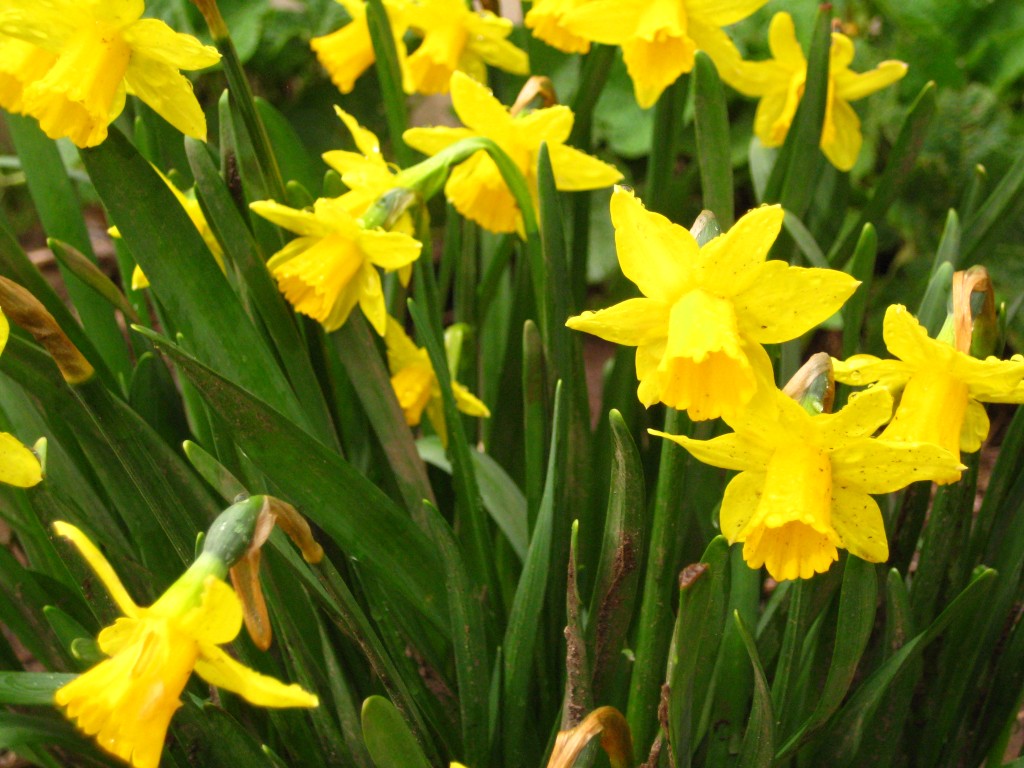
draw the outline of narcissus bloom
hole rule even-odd
[[[375,61],[375,54],[369,32],[364,0],[337,0],[345,9],[350,18],[349,23],[333,33],[311,39],[310,46],[335,85],[343,93],[352,92],[356,81]],[[395,47],[404,71],[406,50],[402,38],[407,28],[403,11],[405,3],[398,0],[385,0],[384,5],[395,40]]]
[[[562,16],[561,26],[569,32],[594,42],[621,46],[627,70],[633,82],[637,103],[644,108],[652,106],[664,90],[683,74],[693,69],[696,50],[704,50],[714,57],[717,52],[732,45],[721,28],[735,23],[749,16],[763,6],[768,0],[731,0],[727,2],[712,0],[593,0]]]
[[[524,24],[532,32],[533,36],[553,47],[568,53],[586,53],[590,47],[590,40],[569,31],[564,24],[565,16],[589,0],[536,0],[525,17]]]
[[[68,137],[79,147],[95,146],[106,138],[108,125],[122,112],[127,92],[137,96],[184,134],[206,140],[206,121],[190,83],[179,71],[207,68],[219,62],[220,53],[191,36],[175,32],[160,20],[140,18],[145,8],[142,0],[7,0],[0,14],[0,34],[16,38],[49,52],[55,58],[45,72],[36,70],[28,80],[25,68],[19,68],[16,77],[25,77],[18,111],[32,115],[50,138]]]
[[[884,562],[888,557],[888,546],[881,511],[869,494],[890,493],[918,480],[936,479],[960,468],[959,462],[948,451],[928,443],[887,441],[870,436],[891,417],[892,397],[883,389],[869,390],[855,397],[838,414],[812,414],[768,383],[739,417],[725,418],[735,432],[705,441],[650,430],[655,434],[677,442],[699,460],[710,465],[741,472],[727,486],[721,506],[720,527],[730,543],[743,543],[743,558],[752,569],[764,565],[775,580],[807,578],[828,569],[842,548],[869,562]]]
[[[456,128],[446,127],[410,128],[403,136],[409,145],[428,155],[434,155],[456,142],[469,137],[482,136],[493,140],[515,163],[524,176],[535,199],[537,194],[536,165],[541,143],[546,141],[557,188],[566,191],[595,189],[608,186],[622,178],[616,168],[564,144],[570,135],[574,118],[571,109],[560,105],[513,115],[486,88],[459,71],[451,77],[451,94],[455,111],[466,127]],[[496,165],[486,152],[479,151],[451,171],[445,186],[446,197],[461,214],[493,232],[522,231],[522,216]]]
[[[275,254],[267,263],[284,295],[297,311],[318,320],[329,333],[344,324],[357,302],[371,324],[380,335],[384,336],[387,316],[378,267],[391,272],[412,263],[421,253],[421,243],[406,234],[364,228],[343,198],[316,200],[312,210],[296,210],[272,201],[253,202],[250,206],[253,211],[276,224],[300,235]]]
[[[757,387],[754,366],[767,356],[760,344],[783,342],[800,336],[836,312],[859,283],[841,271],[793,267],[782,261],[764,261],[780,230],[784,214],[780,206],[764,206],[746,213],[730,230],[700,247],[691,233],[658,214],[647,211],[631,192],[620,187],[614,191],[610,205],[619,262],[625,276],[637,284],[644,295],[596,312],[589,311],[568,320],[566,325],[616,343],[637,347],[638,397],[647,407],[659,401],[688,413],[693,420],[733,417],[752,398]]]
[[[792,19],[788,13],[780,12],[773,17],[769,31],[769,43],[773,58],[762,62],[741,61],[737,53],[715,56],[722,79],[744,95],[760,98],[755,117],[754,133],[766,147],[777,147],[783,143],[804,92],[808,63],[796,38]],[[837,31],[832,36],[827,104],[821,140],[821,149],[830,162],[840,170],[847,171],[853,167],[863,143],[859,119],[849,102],[863,98],[901,79],[906,74],[907,64],[893,60],[881,62],[876,69],[863,73],[853,72],[850,68],[854,55],[853,41]]]
[[[419,426],[425,409],[429,421],[443,443],[447,445],[447,432],[440,386],[426,349],[417,347],[398,322],[389,316],[385,336],[388,364],[391,374],[391,383],[409,426]],[[453,379],[451,383],[457,407],[461,412],[474,417],[490,417],[489,409],[464,386]]]
[[[124,616],[101,632],[97,642],[108,658],[55,692],[55,701],[83,732],[95,738],[100,747],[139,768],[157,768],[171,717],[181,705],[179,697],[193,670],[209,683],[234,692],[259,707],[317,707],[318,698],[294,684],[288,685],[245,667],[217,647],[234,639],[242,625],[242,608],[234,592],[223,580],[228,566],[205,553],[148,609],[136,605],[103,555],[81,531],[68,523],[56,522],[54,532],[72,542],[103,583]]]
[[[836,380],[857,386],[877,381],[877,386],[902,395],[894,417],[881,436],[887,440],[928,442],[941,446],[957,457],[960,451],[971,453],[979,450],[988,433],[990,424],[982,402],[1024,402],[1024,358],[1017,356],[1007,362],[991,356],[983,360],[976,359],[946,343],[929,337],[926,330],[903,305],[892,305],[887,309],[883,326],[883,335],[888,351],[898,359],[885,360],[869,355],[856,355],[845,361],[833,361]],[[960,471],[951,471],[936,481],[942,483],[956,482],[960,476]]]
[[[0,433],[0,483],[26,488],[38,484],[42,479],[40,462],[33,453],[12,435],[8,433]],[[0,311],[0,354],[5,347],[9,336],[9,323],[4,314]]]
[[[463,0],[413,0],[406,8],[405,17],[413,31],[424,38],[418,48],[408,57],[405,75],[405,90],[410,93],[436,94],[448,92],[452,73],[460,70],[479,82],[486,82],[486,64],[515,74],[524,75],[530,71],[527,54],[507,40],[513,28],[512,22],[485,10],[479,11],[471,10]]]
[[[51,52],[32,44],[16,38],[0,38],[0,107],[12,113],[25,113],[23,95],[26,85],[41,79],[52,66],[57,57]]]

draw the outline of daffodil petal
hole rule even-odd
[[[652,299],[636,298],[627,300],[611,307],[597,311],[587,311],[578,316],[571,317],[566,322],[566,327],[588,333],[617,344],[636,346],[648,344],[656,340],[665,338],[669,315],[669,306]]]
[[[529,61],[528,54],[508,40],[493,34],[476,37],[471,37],[469,45],[473,52],[488,64],[513,74],[526,75],[529,71]],[[511,23],[508,28],[511,32]]]
[[[451,381],[452,385],[455,402],[459,411],[470,416],[486,418],[490,416],[490,412],[486,405],[474,395],[463,385],[455,381]]]
[[[823,444],[837,446],[856,438],[869,437],[890,420],[893,410],[893,398],[887,390],[879,387],[853,394],[844,408],[834,414],[822,414],[813,421]]]
[[[740,535],[749,523],[760,503],[765,477],[764,472],[744,471],[732,479],[727,486],[722,500],[720,512],[720,529],[731,544],[741,541]]]
[[[891,305],[887,308],[883,323],[883,338],[890,353],[901,360],[918,365],[932,363],[938,360],[951,360],[956,350],[951,346],[928,337],[927,331],[903,305]]]
[[[362,250],[371,263],[388,271],[393,271],[414,261],[419,257],[422,250],[422,243],[415,239],[402,233],[379,230],[364,230],[359,234],[358,243]]]
[[[505,107],[496,99],[490,89],[461,72],[457,71],[451,75],[451,93],[452,103],[456,113],[467,128],[477,133],[488,135],[496,130],[511,129],[512,119]]]
[[[237,662],[219,648],[211,644],[200,643],[200,655],[195,665],[195,670],[204,680],[220,688],[236,693],[253,705],[265,707],[316,707],[319,703],[318,698],[295,684],[285,684],[276,679],[259,673]]]
[[[754,270],[764,264],[766,257],[781,229],[784,213],[780,205],[761,206],[746,213],[726,232],[716,237],[701,248],[699,258],[701,283],[708,290],[722,296],[733,296],[747,288],[756,277]]]
[[[53,525],[54,532],[58,535],[69,540],[79,551],[90,567],[96,574],[118,607],[124,615],[133,618],[138,617],[140,610],[131,598],[116,573],[96,546],[77,527],[62,521],[55,521]]]
[[[193,70],[203,69],[217,64],[222,57],[216,48],[203,44],[193,36],[176,32],[165,23],[157,19],[146,18],[137,20],[124,30],[124,37],[139,54],[176,69]]]
[[[894,394],[903,388],[913,371],[912,367],[902,361],[880,359],[871,355],[862,354],[852,356],[844,361],[832,358],[833,372],[836,381],[861,387],[874,381]]]
[[[555,144],[562,144],[569,139],[574,121],[574,116],[570,108],[563,105],[556,105],[546,108],[535,110],[523,116],[517,116],[514,120],[514,124],[517,129],[530,134],[531,138],[538,143],[548,142],[549,146]]]
[[[622,179],[622,175],[617,168],[581,151],[563,144],[550,144],[548,150],[557,189],[566,191],[590,190],[611,186]]]
[[[947,481],[949,477],[958,478],[962,469],[959,459],[948,451],[930,443],[916,442],[900,442],[864,437],[850,442],[831,452],[833,483],[835,489],[852,489],[863,493],[880,494],[896,491],[916,481]]]
[[[364,12],[342,28],[327,35],[311,38],[310,46],[335,85],[343,95],[353,90],[356,80],[375,62],[375,55]]]
[[[564,27],[570,32],[591,41],[612,45],[620,45],[636,32],[637,20],[644,8],[644,0],[591,0],[567,14],[563,20]]]
[[[838,98],[848,101],[854,101],[865,97],[903,78],[908,70],[907,64],[901,61],[890,60],[881,62],[874,70],[862,73],[844,72],[836,75],[836,94]]]
[[[646,210],[632,192],[622,187],[617,187],[613,193],[610,206],[619,263],[624,275],[638,286],[645,296],[665,302],[674,301],[692,281],[691,265],[697,260],[700,250],[693,236],[686,230],[659,214]]]
[[[318,219],[312,211],[296,209],[286,206],[271,200],[251,202],[249,206],[252,211],[275,224],[297,234],[315,237],[323,237],[331,233],[331,228],[324,222]]]
[[[973,453],[979,450],[988,436],[990,428],[990,422],[984,406],[976,400],[971,399],[968,403],[960,436],[960,451],[967,453]]]
[[[831,524],[841,540],[842,546],[852,554],[866,561],[875,563],[884,562],[888,559],[889,551],[883,518],[876,502],[866,493],[851,488],[833,487]]]
[[[476,135],[472,130],[460,127],[416,127],[406,130],[403,134],[403,140],[411,147],[431,157],[451,145],[463,139],[470,138]]]
[[[125,73],[125,82],[130,91],[185,135],[205,141],[207,129],[205,116],[194,94],[191,83],[175,68],[160,61],[139,55],[133,55]]]
[[[668,439],[680,445],[696,458],[704,463],[717,467],[745,472],[763,470],[770,456],[770,451],[736,433],[730,433],[707,440],[698,440],[682,435],[674,435],[649,428],[649,434]]]
[[[653,106],[665,89],[676,81],[682,74],[692,70],[696,51],[696,44],[689,36],[665,36],[652,40],[637,38],[627,40],[621,43],[624,63],[633,82],[636,101],[641,108],[646,109]]]
[[[769,0],[686,0],[686,10],[693,18],[717,27],[728,26],[736,23],[748,17],[765,5]]]
[[[365,263],[353,282],[358,281],[358,303],[366,318],[379,336],[385,336],[386,328],[387,312],[380,277],[375,268],[370,263]]]
[[[379,141],[375,134],[358,123],[355,117],[339,107],[335,105],[335,112],[345,125],[349,131],[358,150],[364,155],[378,155],[380,152]]]
[[[831,129],[824,132],[822,138],[821,149],[830,162],[840,171],[848,171],[854,167],[863,142],[860,126],[860,121],[856,113],[849,103],[840,99],[833,99],[831,103]]]
[[[10,330],[9,322],[1,309],[0,312],[0,355],[3,351],[9,338]]]
[[[180,628],[198,641],[219,645],[232,641],[239,633],[243,620],[243,610],[239,599],[232,587],[220,579],[210,575],[204,582],[200,604],[190,610],[178,620]]]
[[[36,485],[42,480],[40,463],[36,456],[15,437],[7,433],[0,433],[0,482],[17,487],[26,488]]]
[[[806,68],[806,59],[802,48],[797,40],[792,16],[784,11],[774,14],[769,27],[769,47],[774,59],[792,71],[797,71]]]
[[[855,291],[860,282],[843,272],[827,269],[792,267],[784,262],[772,260],[764,263],[752,271],[756,279],[748,287],[734,296],[733,300],[740,332],[757,343],[780,343],[798,337],[833,315]]]

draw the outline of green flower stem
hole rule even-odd
[[[273,153],[267,131],[258,113],[252,91],[236,49],[222,19],[216,24],[219,14],[212,18],[207,12],[205,7],[201,7],[206,17],[215,44],[222,57],[222,62],[228,83],[231,100],[237,107],[252,144],[264,178],[265,186],[272,199],[282,203],[288,203],[283,179],[276,155]],[[202,4],[211,5],[216,11],[216,4]]]
[[[666,89],[656,104],[651,152],[648,157],[645,198],[645,203],[650,210],[664,211],[667,203],[668,189],[673,174],[678,148],[679,126],[685,101],[686,80],[680,78]]]
[[[636,644],[627,715],[635,745],[650,744],[657,724],[657,710],[672,634],[674,599],[681,536],[685,523],[679,513],[679,502],[684,490],[686,451],[669,439],[662,442],[651,532]],[[688,434],[691,423],[684,412],[666,408],[664,431],[671,434]]]
[[[384,106],[385,116],[396,160],[401,167],[411,165],[414,161],[414,153],[404,141],[403,135],[409,124],[405,93],[402,87],[402,75],[392,29],[382,0],[368,0],[366,7],[367,22],[376,60],[376,69],[381,88],[381,98]]]
[[[781,721],[789,703],[791,691],[797,683],[796,677],[799,673],[799,656],[802,649],[805,635],[804,618],[806,611],[805,580],[799,578],[789,589],[789,604],[785,629],[781,648],[772,683],[772,695],[773,707],[777,720]]]

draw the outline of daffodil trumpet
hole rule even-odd
[[[56,691],[54,701],[83,732],[95,738],[98,746],[138,768],[157,768],[172,715],[182,704],[179,697],[193,670],[210,684],[238,694],[254,705],[268,707],[317,707],[319,699],[296,684],[287,684],[259,673],[237,662],[219,647],[234,639],[243,624],[241,602],[224,580],[230,568],[252,545],[267,500],[258,496],[233,504],[218,517],[204,538],[202,551],[192,565],[150,607],[137,606],[99,549],[76,527],[64,522],[54,522],[54,533],[72,542],[103,584],[124,616],[100,632],[97,645],[107,658]]]

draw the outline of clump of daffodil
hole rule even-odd
[[[342,198],[319,198],[310,209],[294,209],[272,201],[258,201],[249,205],[253,211],[274,223],[299,235],[268,260],[267,266],[277,280],[279,288],[296,310],[317,320],[329,332],[342,326],[357,303],[378,334],[384,336],[387,316],[378,267],[388,271],[398,270],[412,263],[420,255],[422,244],[407,234],[366,227],[352,210],[352,201]]]
[[[15,77],[24,77],[17,111],[34,116],[50,138],[68,137],[79,147],[95,146],[106,138],[108,126],[124,109],[126,93],[133,93],[185,135],[206,140],[206,119],[187,79],[178,71],[201,69],[217,64],[220,54],[191,36],[178,33],[157,19],[143,18],[144,0],[6,0],[0,15],[0,34],[22,40],[52,55],[52,63],[42,72],[40,55],[32,58],[32,66],[18,67]],[[14,110],[5,100],[3,107]]]
[[[957,457],[961,451],[968,453],[978,451],[988,434],[990,424],[982,402],[1024,402],[1024,358],[1017,356],[1007,362],[991,356],[983,360],[974,358],[944,341],[930,338],[926,330],[903,305],[892,305],[887,309],[883,326],[883,337],[889,352],[898,359],[882,359],[869,355],[855,355],[845,361],[834,361],[836,380],[853,385],[862,385],[875,382],[877,387],[902,395],[894,417],[881,436],[888,440],[929,442],[942,447]],[[953,470],[935,480],[943,484],[958,481],[961,471]]]
[[[391,372],[391,383],[408,425],[414,427],[420,424],[424,412],[443,444],[447,445],[447,432],[440,386],[426,349],[417,347],[397,321],[389,315],[385,337],[388,365]],[[486,418],[490,416],[489,409],[464,386],[453,379],[451,383],[456,404],[460,411],[470,416]]]
[[[781,261],[765,259],[781,228],[784,213],[780,206],[764,206],[748,212],[729,230],[701,246],[690,232],[656,213],[647,211],[628,189],[616,187],[610,204],[619,263],[625,276],[635,283],[644,295],[596,312],[588,311],[567,320],[566,325],[616,343],[637,347],[636,369],[639,380],[638,397],[647,407],[659,401],[687,413],[694,420],[736,416],[757,390],[755,366],[766,355],[761,344],[782,342],[798,337],[834,314],[854,291],[859,283],[845,273],[825,269],[792,267]]]
[[[524,19],[524,25],[531,30],[533,36],[553,47],[567,53],[587,53],[590,48],[590,40],[568,30],[564,23],[565,17],[575,9],[591,0],[536,0]]]
[[[769,43],[773,59],[759,62],[741,61],[734,48],[726,54],[714,56],[723,80],[745,95],[760,98],[755,117],[754,132],[765,147],[777,147],[783,143],[804,93],[807,71],[807,61],[796,38],[792,18],[788,13],[780,12],[773,17],[769,30]],[[842,33],[833,32],[830,54],[828,95],[821,139],[821,149],[830,162],[841,171],[850,171],[858,157],[862,142],[859,118],[849,102],[863,98],[901,79],[907,71],[906,63],[893,60],[881,62],[876,69],[863,73],[857,73],[849,69],[854,57],[854,43]]]
[[[167,177],[157,169],[154,169],[172,192],[175,198],[187,214],[216,260],[222,271],[225,269],[222,249],[207,221],[193,189],[183,192]],[[131,289],[140,290],[150,287],[149,281],[140,267],[136,264],[131,279]],[[120,238],[120,233],[117,227],[111,227],[108,231],[112,238]]]
[[[633,82],[636,100],[641,107],[648,108],[656,102],[663,91],[683,74],[693,69],[696,50],[704,50],[713,56],[732,45],[721,28],[735,23],[749,16],[763,6],[768,0],[735,0],[719,3],[702,0],[592,0],[561,16],[561,27],[567,32],[594,42],[621,46],[627,70]]]
[[[349,14],[350,21],[340,29],[327,35],[313,38],[310,43],[311,48],[337,88],[343,93],[351,93],[356,81],[375,61],[375,55],[369,31],[364,0],[336,0]],[[385,0],[384,5],[392,31],[400,63],[404,69],[406,50],[402,38],[407,28],[403,11],[406,4],[398,0]]]
[[[541,143],[546,141],[557,188],[566,191],[595,189],[608,186],[622,178],[616,168],[565,144],[571,131],[574,117],[570,108],[559,105],[513,115],[486,88],[458,71],[451,77],[451,91],[454,110],[466,127],[439,127],[411,128],[404,133],[406,143],[428,155],[434,155],[462,139],[481,136],[492,140],[508,155],[522,173],[535,200],[537,193],[536,165]],[[522,214],[494,162],[486,152],[479,151],[453,169],[445,185],[445,195],[461,214],[493,232],[522,231]]]
[[[524,75],[530,71],[527,54],[507,40],[513,28],[512,22],[486,10],[473,10],[462,0],[411,0],[405,9],[405,18],[414,32],[422,37],[421,43],[406,61],[405,90],[410,93],[436,94],[448,92],[452,74],[456,71],[464,72],[477,81],[486,82],[486,64],[515,74]]]
[[[242,626],[242,607],[233,590],[223,580],[231,563],[217,550],[216,541],[223,537],[208,536],[204,550],[190,568],[148,608],[136,605],[99,549],[75,526],[57,521],[54,532],[72,542],[98,576],[124,616],[99,634],[99,648],[109,657],[55,692],[55,701],[80,730],[95,738],[100,747],[138,768],[157,768],[168,727],[174,712],[182,705],[179,697],[193,671],[210,684],[235,692],[254,705],[268,707],[317,707],[318,698],[295,684],[286,684],[244,666],[218,647],[235,639]]]
[[[888,545],[881,511],[869,494],[889,493],[919,480],[936,479],[961,468],[957,459],[945,449],[926,442],[899,442],[871,437],[891,417],[893,400],[887,391],[879,388],[860,393],[836,414],[813,413],[773,386],[769,369],[757,372],[765,384],[742,413],[724,418],[735,432],[705,441],[650,430],[655,434],[675,441],[703,463],[740,472],[727,486],[721,506],[720,528],[730,543],[743,543],[743,558],[752,569],[764,565],[775,580],[807,578],[827,570],[842,548],[869,562],[884,562],[888,557]]]
[[[0,483],[25,488],[38,484],[42,479],[41,466],[37,457],[10,433],[0,432]],[[6,316],[0,310],[0,353],[2,353],[9,337],[10,328]]]

